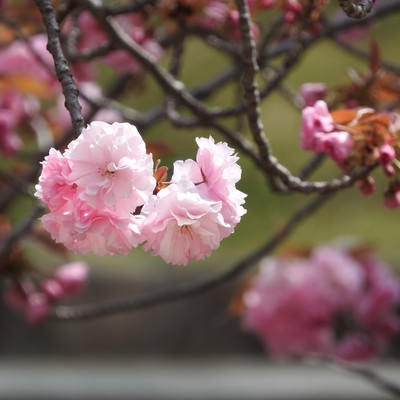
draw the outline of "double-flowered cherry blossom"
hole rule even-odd
[[[144,225],[144,232],[147,242],[143,248],[153,250],[153,255],[160,255],[166,262],[175,264],[186,265],[190,259],[203,259],[219,246],[221,240],[231,234],[245,212],[243,206],[245,195],[235,187],[241,176],[241,170],[237,162],[238,158],[227,144],[221,142],[217,143],[211,138],[197,138],[198,149],[196,161],[189,159],[184,161],[180,160],[174,163],[174,172],[169,186],[158,193]]]
[[[126,123],[109,123],[96,121],[83,130],[80,137],[70,143],[64,153],[52,148],[43,163],[43,168],[36,190],[36,196],[48,205],[50,213],[42,217],[43,226],[51,234],[52,238],[76,253],[92,252],[97,255],[116,254],[127,254],[132,248],[144,243],[144,250],[152,250],[152,254],[161,256],[167,263],[185,265],[191,260],[200,260],[207,256],[220,245],[221,240],[230,235],[246,211],[243,206],[246,195],[235,187],[241,176],[241,169],[237,163],[238,158],[226,143],[215,143],[212,138],[197,138],[198,150],[196,160],[175,161],[173,177],[169,182],[159,181],[158,169],[154,173],[152,156],[146,153],[145,143],[134,126]]]
[[[193,184],[191,188],[182,183],[172,184],[160,191],[154,204],[154,208],[149,214],[145,221],[143,233],[147,241],[144,246],[145,250],[153,249],[153,255],[159,255],[168,263],[180,265],[186,265],[191,259],[200,260],[211,254],[212,251],[219,247],[221,240],[230,233],[229,225],[225,223],[221,212],[222,202],[207,200],[201,197]]]
[[[43,169],[36,190],[36,196],[48,205],[50,213],[42,217],[42,222],[53,238],[76,253],[92,252],[97,255],[114,254],[126,254],[143,240],[140,235],[141,217],[133,215],[136,208],[147,202],[155,187],[155,180],[153,176],[153,163],[151,155],[147,154],[144,141],[134,126],[126,123],[91,122],[82,132],[80,137],[72,142],[63,154],[52,148],[43,163]]]
[[[151,155],[147,154],[144,141],[135,127],[127,123],[119,123],[109,124],[97,121],[91,123],[77,139],[71,142],[64,154],[71,167],[71,172],[68,179],[79,187],[78,198],[95,208],[111,208],[115,214],[122,216],[134,211],[137,207],[144,204],[154,189],[155,183],[153,176],[153,161]]]

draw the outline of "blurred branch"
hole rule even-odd
[[[344,370],[356,376],[360,377],[389,394],[397,398],[400,398],[400,386],[393,382],[386,379],[371,369],[363,366],[344,362],[339,360],[335,360],[334,364],[339,368]]]
[[[373,7],[375,0],[339,0],[339,4],[343,10],[349,17],[358,19],[365,18],[371,11]]]
[[[44,207],[40,205],[35,205],[30,211],[22,220],[19,224],[14,227],[10,233],[1,238],[0,245],[0,260],[4,257],[16,242],[23,236],[28,233],[34,223],[37,219],[44,211]]]
[[[107,302],[82,305],[78,306],[58,306],[54,307],[53,318],[59,320],[86,320],[128,312],[132,312],[183,299],[189,297],[205,292],[213,288],[231,281],[245,272],[264,257],[273,251],[279,245],[308,217],[318,210],[333,194],[324,194],[316,197],[309,201],[289,218],[285,225],[268,240],[258,249],[235,264],[229,269],[215,274],[206,278],[157,291],[144,293],[144,294],[128,298],[111,300]]]

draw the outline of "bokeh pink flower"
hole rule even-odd
[[[349,360],[365,360],[384,353],[394,336],[400,332],[400,319],[395,312],[400,300],[400,280],[392,274],[383,262],[370,254],[353,256],[351,252],[334,247],[324,246],[315,248],[308,257],[294,257],[270,258],[263,261],[257,274],[244,294],[243,299],[244,306],[243,325],[245,329],[256,334],[272,357],[307,356],[331,356]]]
[[[83,288],[88,278],[89,270],[88,266],[85,262],[78,261],[65,264],[55,270],[54,274],[46,278],[37,284],[32,280],[19,281],[14,279],[6,289],[4,293],[4,300],[9,306],[24,313],[27,322],[34,324],[43,321],[51,315],[52,309],[52,305],[56,302],[70,297],[80,292]]]

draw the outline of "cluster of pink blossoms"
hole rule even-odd
[[[347,360],[365,360],[383,353],[394,336],[400,332],[400,318],[395,313],[400,301],[400,281],[392,275],[382,262],[370,254],[356,254],[333,247],[324,246],[314,249],[308,257],[269,259],[264,260],[250,287],[243,295],[244,310],[243,319],[244,327],[258,335],[271,356],[275,357],[300,356],[332,356]]]
[[[146,27],[146,19],[138,13],[131,13],[117,16],[112,19],[126,35],[139,45],[150,55],[156,60],[159,60],[163,53],[163,49],[155,39],[150,28]],[[91,51],[106,43],[108,39],[107,35],[95,19],[90,13],[85,11],[80,13],[78,22],[80,31],[77,43],[77,50],[82,51]],[[103,61],[114,69],[120,72],[129,72],[137,74],[142,72],[141,64],[136,60],[127,52],[123,50],[115,50],[103,57]],[[81,73],[81,77],[87,79],[93,78],[93,72],[88,64],[80,64],[77,71]],[[69,22],[64,25],[65,34],[69,34],[72,28]]]
[[[339,166],[347,172],[356,167],[367,167],[379,164],[389,180],[388,186],[384,193],[384,205],[389,208],[396,208],[400,206],[400,147],[398,143],[398,136],[400,132],[400,114],[393,112],[379,112],[367,107],[340,109],[329,112],[326,102],[318,98],[325,96],[327,90],[324,84],[304,84],[300,93],[306,105],[302,112],[302,124],[300,135],[302,148],[318,153],[324,153],[331,157]],[[372,176],[368,176],[358,181],[359,187],[363,194],[367,195],[375,191],[375,183]]]
[[[174,172],[170,182],[155,182],[152,156],[146,153],[145,143],[135,127],[127,123],[108,123],[96,121],[83,130],[79,138],[71,142],[63,154],[53,148],[43,163],[43,168],[36,190],[36,196],[48,206],[50,213],[42,216],[42,224],[54,239],[76,253],[92,252],[97,255],[116,254],[126,255],[132,248],[144,243],[144,250],[152,250],[152,254],[161,256],[167,263],[185,265],[192,259],[200,260],[207,256],[219,246],[221,240],[231,234],[245,212],[243,206],[245,194],[235,188],[242,173],[232,149],[225,143],[215,143],[213,139],[197,138],[198,150],[196,160],[175,161]]]
[[[329,111],[326,103],[322,100],[317,100],[315,104],[305,107],[302,112],[302,125],[300,133],[302,149],[313,151],[319,153],[326,153],[340,165],[350,154],[353,148],[353,140],[351,135],[346,131],[342,129],[338,129]]]
[[[20,282],[16,285],[9,286],[4,295],[5,301],[12,308],[23,311],[28,322],[33,323],[41,321],[49,316],[51,312],[51,307],[53,303],[69,297],[81,291],[88,277],[88,267],[86,263],[82,262],[71,262],[58,268],[51,277],[47,278],[40,283],[39,287],[35,287],[32,281]]]

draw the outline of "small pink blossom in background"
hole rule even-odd
[[[42,321],[50,316],[53,303],[64,299],[76,294],[81,291],[88,277],[88,265],[84,262],[77,261],[65,264],[56,269],[55,273],[41,282],[38,288],[32,281],[14,282],[8,287],[4,293],[5,302],[11,307],[17,310],[24,312],[26,320],[30,323],[37,323]]]
[[[37,34],[29,39],[27,44],[25,41],[15,41],[5,48],[0,49],[0,58],[2,61],[0,64],[0,74],[9,75],[20,75],[33,77],[36,79],[46,82],[55,88],[59,88],[59,83],[53,71],[54,62],[50,54],[47,50],[47,35],[43,34]]]
[[[384,194],[384,204],[386,208],[392,209],[396,208],[400,206],[400,181],[396,179],[390,183]]]
[[[228,18],[230,33],[231,37],[235,40],[239,40],[241,36],[241,34],[239,26],[239,14],[238,10],[234,9],[229,11]],[[256,41],[260,35],[260,28],[253,21],[250,28],[250,31],[253,37]]]
[[[354,360],[359,361],[368,361],[376,356],[376,350],[366,334],[355,333],[354,334],[350,334],[341,339],[335,347],[333,354],[333,356],[339,359],[350,361]]]
[[[210,255],[212,251],[219,247],[220,241],[230,233],[229,226],[225,223],[220,211],[223,204],[219,201],[211,201],[203,199],[196,191],[194,186],[190,189],[187,185],[172,184],[157,194],[157,198],[144,223],[142,234],[146,241],[144,250],[152,250],[152,255],[158,255],[168,263],[179,265],[186,265],[191,260],[200,260]]]
[[[310,150],[314,151],[316,147],[316,136],[320,136],[324,133],[328,133],[334,130],[334,122],[332,117],[329,112],[327,104],[323,101],[319,100],[312,106],[305,107],[302,112],[302,125],[300,135],[302,148],[306,150]]]
[[[36,292],[28,295],[24,309],[26,320],[30,323],[34,324],[39,322],[45,319],[50,315],[51,309],[48,298],[44,293]]]
[[[392,164],[396,157],[396,152],[394,148],[388,143],[387,143],[380,147],[379,152],[379,160],[387,176],[392,176],[395,174],[395,170]]]
[[[370,195],[375,192],[376,188],[375,180],[372,176],[369,176],[357,181],[357,185],[362,194],[366,196]]]
[[[86,281],[88,277],[89,272],[87,264],[83,262],[72,262],[67,264],[66,264],[57,269],[54,275],[54,279],[61,285],[65,293],[69,295],[79,292],[82,288]]]
[[[113,18],[114,22],[116,22],[124,32],[128,36],[142,47],[146,51],[157,60],[162,56],[163,50],[156,40],[147,33],[144,26],[144,21],[140,15],[134,13],[127,15],[120,15]],[[79,50],[92,50],[106,43],[108,37],[96,20],[89,12],[82,12],[79,17],[79,25],[81,32],[77,46]],[[142,65],[125,51],[121,50],[113,50],[107,56],[103,57],[104,62],[120,72],[138,73],[142,71]],[[71,27],[67,24],[64,29],[68,32]]]
[[[295,258],[267,259],[262,262],[258,273],[243,296],[244,311],[243,316],[243,325],[245,329],[254,333],[258,336],[272,357],[307,356],[312,355],[333,356],[348,360],[365,360],[384,353],[393,337],[400,332],[400,319],[395,312],[400,300],[400,280],[392,274],[384,263],[370,254],[355,257],[348,251],[334,247],[324,246],[315,248],[307,258]]]
[[[256,333],[271,356],[280,358],[290,355],[297,355],[323,353],[332,346],[332,337],[331,324],[334,309],[329,296],[325,296],[324,290],[325,286],[320,280],[320,275],[313,272],[306,260],[294,260],[290,262],[285,260],[267,259],[262,262],[259,272],[252,285],[243,296],[244,306],[243,323],[246,330]]]
[[[24,118],[34,114],[36,110],[34,99],[24,96],[16,90],[7,89],[0,92],[0,151],[7,156],[11,156],[22,147],[22,142],[16,132],[18,125],[22,122]]]
[[[324,83],[316,82],[310,82],[302,84],[299,91],[299,95],[303,102],[305,106],[313,106],[318,100],[322,100],[326,97],[327,91],[327,87]]]
[[[229,14],[229,7],[227,3],[223,1],[217,0],[209,0],[205,6],[203,13],[199,18],[199,23],[206,28],[216,30],[221,28],[227,19]]]
[[[334,122],[327,105],[323,100],[318,100],[314,105],[305,107],[302,112],[302,125],[300,133],[301,145],[303,149],[321,153],[326,153],[334,160],[340,164],[349,156],[353,148],[353,141],[351,136],[348,132],[336,130]]]
[[[80,292],[86,283],[89,273],[88,265],[84,262],[77,261],[62,265],[61,267],[57,268],[53,276],[42,282],[41,286],[43,291],[51,301],[58,301]]]

